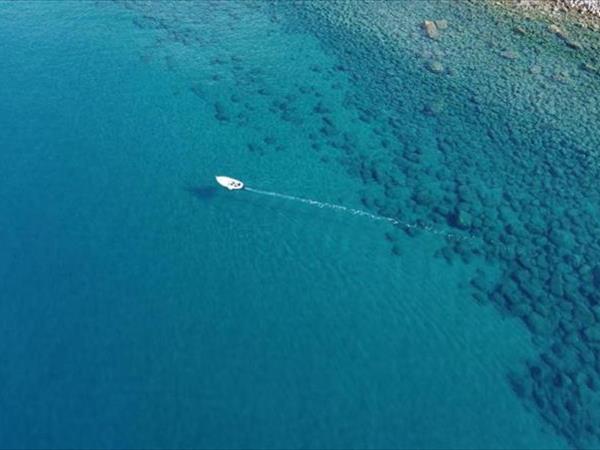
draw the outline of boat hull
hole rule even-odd
[[[224,176],[216,176],[215,178],[218,184],[225,188],[229,190],[239,190],[244,188],[244,183],[241,181],[230,177]]]

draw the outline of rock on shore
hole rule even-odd
[[[591,13],[600,17],[600,0],[563,0],[568,7],[577,9],[583,12],[587,12]]]

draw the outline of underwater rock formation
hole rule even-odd
[[[435,40],[439,39],[440,35],[438,28],[435,22],[429,20],[425,20],[423,23],[423,27],[428,37]]]
[[[438,254],[450,263],[458,258],[466,262],[482,257],[500,267],[503,274],[495,281],[479,274],[470,281],[476,301],[491,303],[502,312],[523,321],[539,344],[539,359],[528,362],[526,369],[509,375],[515,393],[577,448],[599,443],[600,429],[594,419],[600,383],[600,348],[597,343],[600,273],[596,262],[600,256],[600,244],[594,234],[600,227],[598,214],[589,205],[590,199],[600,199],[600,193],[591,180],[597,170],[587,163],[586,153],[600,146],[599,137],[589,116],[581,115],[558,126],[553,122],[553,131],[543,131],[543,126],[555,113],[548,106],[572,111],[568,100],[557,92],[562,82],[572,83],[570,71],[546,64],[537,56],[553,45],[547,25],[531,26],[507,23],[507,31],[519,26],[518,36],[548,36],[533,52],[526,45],[497,49],[497,57],[511,60],[504,70],[480,72],[479,77],[463,74],[461,70],[481,69],[482,55],[498,45],[483,45],[471,56],[477,64],[466,61],[455,72],[459,80],[412,87],[411,94],[431,99],[421,111],[427,120],[436,120],[438,114],[432,106],[436,98],[464,98],[461,89],[472,93],[471,102],[450,101],[447,107],[456,118],[444,113],[445,123],[437,122],[437,140],[424,146],[414,146],[419,134],[426,135],[427,125],[415,125],[420,130],[413,136],[400,123],[418,123],[411,111],[395,99],[402,98],[402,78],[397,85],[382,81],[370,68],[386,66],[396,56],[406,66],[406,51],[365,42],[362,46],[342,36],[345,29],[360,30],[365,35],[386,33],[385,23],[390,23],[390,36],[399,33],[393,26],[393,6],[380,13],[366,5],[344,16],[345,24],[337,20],[334,5],[306,5],[306,25],[325,42],[332,40],[349,45],[338,52],[352,72],[360,72],[360,82],[366,82],[371,96],[388,99],[397,116],[365,115],[370,125],[384,128],[394,154],[375,165],[366,154],[344,159],[350,173],[357,173],[365,184],[384,187],[385,196],[372,191],[362,197],[364,205],[378,213],[402,210],[404,216],[416,221],[423,217],[481,238],[444,246]],[[584,46],[561,37],[556,42],[566,52],[580,48],[585,59]],[[439,28],[430,21],[421,24],[428,38],[439,39]],[[416,188],[410,197],[391,185],[389,179],[402,179],[406,187]],[[547,81],[559,81],[552,92],[564,101],[551,100],[544,91]],[[541,80],[527,86],[521,76],[509,77],[507,71],[516,71]],[[425,67],[436,74],[445,70],[434,63],[438,57],[432,54]],[[519,92],[521,99],[505,97],[501,102],[490,100],[502,92]],[[436,173],[430,162],[434,158],[442,158],[445,169]],[[534,105],[542,115],[534,116],[524,113]],[[580,102],[590,93],[582,89],[575,94]],[[519,119],[530,122],[519,123],[510,119],[519,110]],[[395,47],[402,47],[396,38]]]

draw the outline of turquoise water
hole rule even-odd
[[[569,29],[585,46],[578,52],[545,30],[544,22],[526,21],[527,36],[515,39],[513,19],[478,6],[415,1],[382,3],[92,2],[0,2],[0,168],[0,330],[0,407],[0,448],[124,448],[558,448],[593,446],[597,439],[599,350],[593,332],[598,319],[598,216],[596,103],[598,76],[593,70],[595,41],[582,30]],[[253,190],[229,193],[214,186],[216,173],[239,177]],[[449,26],[435,43],[422,34],[421,21],[448,18]],[[444,73],[432,73],[431,62],[441,62]]]

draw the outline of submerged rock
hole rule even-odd
[[[600,324],[596,324],[596,325],[586,328],[583,330],[583,334],[586,339],[587,340],[596,343],[600,343]]]
[[[581,64],[581,68],[586,71],[593,74],[597,74],[596,75],[600,73],[600,70],[592,64],[586,62]]]
[[[534,334],[543,335],[548,335],[552,332],[554,328],[551,322],[538,313],[533,312],[525,318],[526,323],[530,329]]]
[[[423,27],[428,37],[435,40],[439,39],[440,35],[438,28],[434,22],[429,20],[425,20],[423,23]]]
[[[542,70],[542,67],[538,65],[534,65],[529,68],[529,72],[533,75],[537,75],[541,74]]]
[[[445,103],[441,100],[437,100],[424,106],[423,110],[423,114],[431,116],[436,116],[443,112],[445,108]]]
[[[440,74],[444,72],[444,67],[442,63],[438,61],[429,61],[426,66],[429,71],[436,74]]]
[[[450,218],[450,223],[457,228],[465,230],[471,227],[472,223],[472,218],[471,214],[466,211],[462,209],[456,209]]]
[[[550,24],[548,27],[548,31],[549,31],[554,34],[555,34],[561,38],[563,38],[563,39],[567,37],[566,33],[557,25],[555,24]]]
[[[478,273],[471,281],[471,285],[475,288],[481,291],[486,293],[490,291],[491,290],[491,286],[489,282],[485,277],[486,276],[482,273]]]
[[[509,382],[513,390],[518,397],[523,398],[528,398],[531,396],[533,388],[530,378],[525,377],[512,373],[508,375]]]
[[[215,115],[215,117],[218,121],[222,122],[226,122],[230,120],[230,117],[222,103],[218,101],[214,103]]]
[[[518,59],[519,55],[514,51],[510,50],[506,50],[500,53],[500,55],[504,58],[509,60],[513,60]]]
[[[444,19],[440,19],[442,20],[437,20],[436,19],[435,24],[438,30],[444,30],[448,28],[448,21]]]
[[[568,47],[578,50],[580,50],[582,47],[580,43],[571,39],[566,32],[556,25],[551,23],[548,28],[549,31],[557,36],[562,40],[563,40]]]

